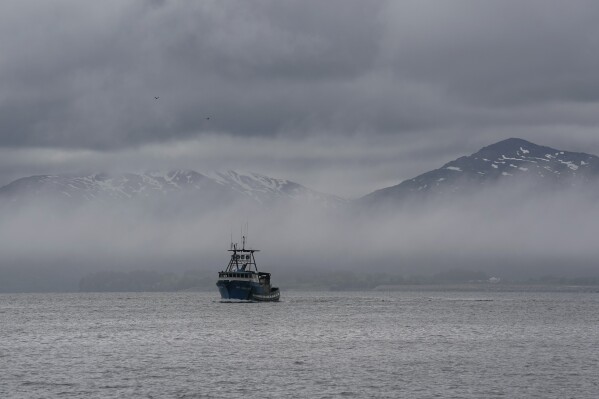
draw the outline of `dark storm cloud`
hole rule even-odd
[[[551,104],[594,103],[599,98],[599,24],[599,7],[593,2],[518,1],[484,2],[387,2],[383,1],[241,2],[108,1],[91,4],[65,0],[33,3],[4,2],[2,16],[0,95],[1,145],[77,147],[105,149],[191,137],[211,131],[235,135],[291,135],[376,133],[434,135],[443,140],[442,128],[463,128],[455,137],[465,137],[478,127],[526,125],[532,117],[538,125],[554,123]],[[561,123],[573,123],[580,118],[576,109],[561,113]],[[587,122],[597,124],[597,116]]]
[[[399,40],[391,53],[399,75],[432,83],[449,94],[467,100],[489,104],[514,105],[559,101],[594,102],[599,99],[599,77],[596,71],[599,64],[599,29],[595,22],[599,16],[599,8],[594,1],[577,1],[568,3],[553,1],[507,1],[498,2],[444,2],[392,3],[397,12],[391,15],[404,15],[399,24],[387,24]]]
[[[273,134],[289,126],[299,125],[303,130],[324,111],[322,107],[338,99],[328,92],[368,70],[376,55],[378,40],[376,22],[372,17],[380,8],[380,4],[341,6],[340,2],[279,4],[275,2],[217,2],[183,3],[106,2],[90,6],[66,1],[32,5],[9,3],[4,14],[1,110],[4,145],[112,147],[196,134],[210,130],[224,131],[236,134]]]
[[[117,0],[84,3],[72,0],[26,2],[9,0],[0,5],[0,153],[0,185],[27,174],[134,168],[241,168],[292,179],[322,190],[353,197],[410,178],[500,139],[516,136],[554,147],[599,153],[597,138],[599,86],[599,4],[591,1],[368,1],[204,1],[200,2]],[[232,160],[230,147],[245,146],[247,151]],[[197,154],[180,155],[181,146]]]

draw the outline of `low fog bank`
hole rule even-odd
[[[248,246],[262,250],[257,255],[258,267],[273,274],[273,281],[282,287],[371,288],[384,284],[476,281],[496,277],[506,281],[562,281],[595,282],[599,274],[598,264],[599,206],[595,190],[528,190],[526,184],[515,188],[500,185],[463,196],[431,198],[378,209],[322,209],[315,205],[280,203],[262,207],[243,203],[212,205],[178,199],[176,207],[155,203],[151,205],[135,201],[120,203],[90,203],[67,210],[39,202],[2,207],[0,229],[0,291],[77,291],[83,278],[111,271],[121,278],[129,278],[139,272],[152,272],[150,287],[165,288],[163,280],[169,282],[168,289],[212,288],[217,271],[226,268],[230,240],[240,241],[241,227],[249,224]]]

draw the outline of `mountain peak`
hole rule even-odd
[[[533,143],[524,139],[518,138],[509,138],[507,139],[501,140],[495,143],[488,146],[487,147],[499,146],[506,147],[511,147],[525,145],[530,145],[535,146],[537,145]]]
[[[509,138],[481,148],[476,154],[497,153],[513,154],[519,151],[521,152],[532,151],[539,152],[537,151],[546,152],[553,152],[557,151],[548,147],[540,146],[526,140],[518,138]]]
[[[447,163],[440,168],[427,172],[412,179],[406,180],[397,185],[376,191],[366,196],[369,200],[411,197],[415,196],[470,192],[484,185],[489,185],[499,181],[515,181],[515,179],[526,179],[527,184],[533,183],[541,185],[550,183],[570,186],[599,178],[599,157],[588,154],[564,151],[538,145],[519,138],[509,138],[482,148],[474,154],[462,157]]]

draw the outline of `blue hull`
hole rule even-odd
[[[254,282],[234,280],[221,280],[216,283],[222,299],[229,300],[245,300],[268,301],[278,301],[280,294],[278,288],[273,288],[271,292],[268,288]]]
[[[248,300],[252,300],[252,286],[251,282],[247,281],[237,281],[233,280],[231,281],[218,281],[217,286],[221,295],[222,299]]]

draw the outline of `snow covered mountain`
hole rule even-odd
[[[319,204],[329,207],[334,207],[344,202],[342,198],[317,192],[292,181],[277,179],[253,173],[244,174],[232,171],[216,172],[209,176],[190,170],[175,170],[166,173],[150,172],[139,174],[129,173],[114,175],[97,174],[85,176],[51,175],[34,176],[22,178],[0,188],[0,199],[11,202],[20,202],[39,199],[70,204],[84,203],[91,201],[122,201],[140,199],[164,199],[188,197],[194,200],[215,200],[228,203],[240,200],[245,200],[264,205],[282,201],[291,201],[307,204]]]
[[[378,190],[359,199],[360,204],[374,204],[382,202],[393,202],[404,199],[447,194],[467,193],[480,187],[498,183],[523,182],[540,186],[547,186],[551,185],[566,186],[585,184],[592,180],[599,178],[599,157],[589,154],[564,151],[537,145],[522,139],[512,138],[488,146],[469,156],[461,157],[444,165],[440,168],[425,173],[394,186]]]
[[[191,200],[193,204],[229,204],[240,200],[261,206],[285,202],[300,205],[312,204],[329,208],[343,207],[348,201],[336,196],[317,192],[292,181],[270,177],[254,173],[243,173],[232,171],[203,174],[190,170],[176,170],[165,173],[149,172],[139,174],[129,173],[115,175],[97,174],[84,176],[48,175],[25,177],[0,188],[0,205],[10,203],[25,203],[32,200],[42,199],[46,202],[70,205],[98,201],[113,203],[137,200],[149,201],[156,200],[166,201],[176,207]],[[595,181],[599,184],[599,157],[588,154],[564,151],[537,145],[522,139],[512,138],[485,147],[472,155],[461,157],[440,167],[394,186],[378,190],[352,202],[357,205],[377,205],[383,203],[396,204],[405,199],[419,199],[449,194],[471,193],[481,187],[487,187],[497,183],[524,183],[529,186],[581,187]]]
[[[289,199],[305,203],[318,204],[328,207],[335,207],[346,202],[346,200],[333,195],[321,193],[307,188],[297,183],[288,180],[273,178],[255,173],[242,174],[230,170],[226,172],[214,172],[208,176],[219,184],[241,194],[249,197],[260,203],[266,203],[270,202],[274,199]]]

